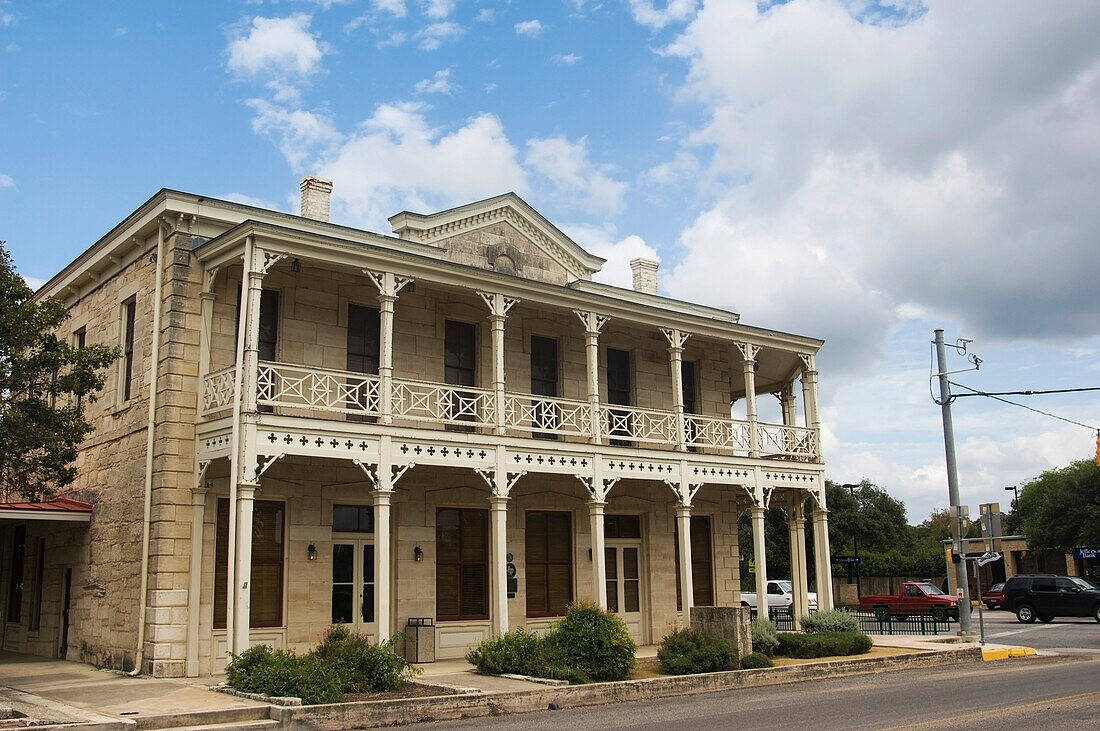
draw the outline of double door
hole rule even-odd
[[[644,633],[644,615],[643,610],[644,590],[641,567],[641,547],[640,542],[610,542],[605,547],[605,561],[607,604],[609,610],[618,614],[626,625],[632,639],[641,644],[645,642]]]
[[[376,633],[375,614],[375,548],[373,540],[333,538],[331,623],[344,624],[353,632],[367,635],[374,638]]]

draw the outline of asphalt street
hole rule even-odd
[[[1008,612],[983,610],[986,640],[991,643],[1024,645],[1038,650],[1065,653],[1100,653],[1100,624],[1091,618],[1058,618],[1048,624],[1039,623],[1023,624],[1017,621],[1014,614]],[[973,616],[973,627],[976,632],[979,628],[978,615],[976,610]]]

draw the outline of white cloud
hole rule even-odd
[[[659,164],[643,172],[641,176],[641,181],[647,184],[659,186],[671,186],[680,184],[687,179],[696,177],[701,167],[696,156],[688,152],[682,150],[677,152],[672,160]]]
[[[324,49],[315,36],[310,32],[311,16],[299,13],[283,18],[254,18],[246,34],[239,32],[230,42],[228,48],[228,67],[231,71],[246,75],[258,75],[263,74],[281,77],[291,76],[302,77],[310,76],[318,71],[324,54]]]
[[[422,0],[423,11],[425,16],[434,20],[441,20],[448,17],[454,12],[455,4],[454,0]]]
[[[663,9],[658,9],[651,0],[629,0],[631,14],[636,22],[656,30],[661,29],[672,23],[684,22],[692,17],[696,10],[696,0],[666,0]]]
[[[583,60],[583,56],[579,54],[570,53],[568,54],[558,54],[551,58],[551,62],[557,65],[572,66],[579,63]]]
[[[15,25],[17,21],[16,17],[14,14],[7,12],[0,12],[0,27],[9,27]]]
[[[436,72],[433,78],[422,80],[416,83],[414,87],[415,91],[420,94],[435,93],[447,94],[451,93],[452,89],[450,82],[451,69],[443,69]]]
[[[258,98],[248,100],[248,104],[255,112],[252,124],[253,131],[269,139],[276,144],[294,171],[299,174],[310,172],[312,161],[328,150],[333,148],[342,140],[342,136],[333,126],[329,120],[315,113],[299,109],[289,109]]]
[[[129,30],[125,27],[116,27],[114,31],[114,35],[116,38],[125,36]]]
[[[0,174],[0,189],[6,188],[10,188],[15,189],[16,185],[14,179],[10,175],[4,174]]]
[[[495,10],[491,8],[481,8],[476,17],[476,22],[490,22],[495,19]]]
[[[541,22],[537,19],[522,21],[515,24],[514,29],[517,35],[525,36],[533,38],[538,37],[541,33],[543,29]]]
[[[275,202],[241,193],[233,192],[219,196],[221,199],[255,207],[271,210],[281,210],[285,212],[292,212],[290,209]]]
[[[443,42],[455,39],[462,35],[465,30],[459,25],[452,22],[440,22],[426,26],[416,33],[416,37],[421,40],[419,46],[421,50],[430,51],[436,50],[442,46]]]
[[[546,178],[554,189],[557,196],[574,209],[609,217],[613,216],[623,209],[627,183],[612,179],[603,168],[592,163],[588,158],[585,138],[573,143],[561,136],[542,139],[532,139],[527,142],[528,151],[525,163]]]
[[[396,18],[404,18],[407,13],[406,5],[404,0],[373,0],[373,6],[376,11],[384,12]]]
[[[387,217],[403,209],[427,212],[439,210],[511,190],[523,193],[527,187],[526,174],[517,160],[517,151],[507,138],[499,119],[488,113],[469,118],[460,128],[449,130],[432,127],[424,116],[425,108],[417,104],[381,104],[358,130],[311,165],[317,173],[334,181],[333,218],[379,231],[388,231]]]

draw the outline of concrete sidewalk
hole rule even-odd
[[[234,727],[278,724],[274,721],[244,723],[244,718],[265,718],[266,704],[213,690],[213,686],[224,680],[224,676],[187,679],[157,679],[98,669],[85,664],[0,652],[0,706],[8,706],[28,717],[55,724],[97,724],[100,729],[165,728],[171,726],[198,725],[206,717],[208,723],[218,718],[241,719]],[[551,689],[547,684],[526,679],[480,675],[465,660],[443,660],[420,665],[423,671],[416,682],[441,687],[464,696],[541,696]],[[977,643],[960,643],[953,637],[892,636],[873,637],[877,646],[946,653],[969,647],[977,647]],[[984,660],[1035,653],[1029,648],[987,644],[983,651]],[[656,658],[656,646],[645,646],[638,649],[639,660]],[[0,720],[0,729],[5,727],[5,721]]]

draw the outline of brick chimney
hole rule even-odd
[[[300,216],[307,218],[325,222],[329,221],[330,201],[330,196],[333,186],[333,182],[311,175],[303,177],[300,184],[301,194],[301,205]]]
[[[650,259],[640,258],[636,258],[630,261],[630,265],[633,277],[633,290],[655,295],[658,293],[657,286],[657,280],[658,262]]]

